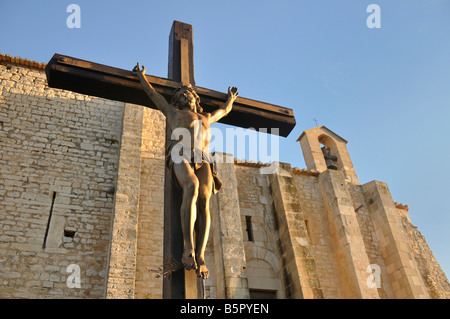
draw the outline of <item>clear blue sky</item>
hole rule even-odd
[[[215,1],[63,1],[14,1],[2,0],[0,4],[0,52],[46,63],[55,52],[130,70],[138,60],[146,66],[148,74],[167,77],[168,36],[173,19],[192,24],[194,29],[196,85],[225,92],[229,85],[238,86],[242,96],[293,108],[298,124],[289,137],[280,141],[280,160],[301,168],[305,167],[300,147],[296,140],[304,130],[315,127],[314,118],[349,141],[348,148],[361,184],[376,179],[387,183],[395,201],[410,205],[410,218],[423,234],[446,274],[450,276],[450,206],[446,201],[450,196],[450,141],[450,0],[364,1],[269,1],[265,0]],[[70,29],[66,27],[67,7],[72,2],[81,7],[81,29]],[[381,29],[368,29],[366,7],[373,2],[381,7]]]

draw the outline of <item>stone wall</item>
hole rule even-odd
[[[274,207],[276,213],[280,242],[279,247],[283,262],[283,281],[286,297],[294,299],[319,299],[323,298],[323,294],[320,284],[315,258],[312,253],[305,217],[301,206],[299,192],[295,184],[295,180],[293,174],[290,164],[283,163],[279,163],[279,167],[276,173],[269,175],[269,179],[273,197]]]
[[[240,218],[244,243],[245,254],[247,263],[245,273],[248,279],[248,284],[250,291],[257,290],[274,292],[278,298],[284,298],[285,294],[282,288],[282,261],[278,244],[280,239],[277,233],[277,225],[275,213],[273,209],[273,200],[268,176],[260,174],[260,167],[255,167],[240,165],[236,165],[236,175],[238,183],[239,206],[241,214]]]
[[[134,297],[134,287],[136,268],[136,249],[137,243],[139,198],[140,186],[140,169],[141,163],[140,159],[141,149],[143,107],[126,103],[124,109],[123,126],[120,148],[119,168],[117,173],[116,184],[116,190],[114,196],[114,203],[110,252],[108,275],[107,298],[123,299],[126,298],[130,299]]]
[[[323,294],[325,299],[345,298],[343,286],[337,263],[327,218],[324,212],[324,207],[318,183],[317,174],[311,175],[297,173],[294,176],[300,199],[301,207],[304,214],[310,241],[310,247],[316,261],[316,265]]]
[[[396,207],[400,217],[404,233],[411,248],[424,282],[427,286],[431,298],[436,299],[450,299],[450,284],[448,279],[433,254],[424,237],[418,229],[419,228],[412,224],[408,214],[409,206],[400,204],[397,203]]]
[[[400,299],[409,298],[415,299],[422,298],[431,298],[425,285],[416,262],[414,259],[411,248],[402,229],[400,217],[391,196],[388,186],[384,183],[377,181],[372,181],[362,185],[365,199],[369,209],[372,222],[374,226],[375,232],[388,276],[395,297]]]
[[[137,247],[137,263],[135,287],[135,293],[134,298],[148,298],[153,299],[162,298],[162,275],[163,253],[163,227],[164,205],[164,154],[165,118],[160,111],[144,108],[143,129],[141,150],[140,193]]]
[[[210,293],[211,297],[226,299],[245,298],[249,298],[248,283],[247,278],[245,274],[246,260],[243,235],[241,225],[241,220],[238,190],[238,181],[232,156],[221,153],[216,153],[215,156],[219,159],[215,166],[219,176],[223,184],[219,192],[212,196],[210,205],[211,217],[211,222],[210,237],[214,244],[213,249],[214,257],[211,256],[211,251],[206,251],[207,259],[214,262],[207,265],[209,270],[214,274],[215,282],[211,282],[214,294]]]
[[[352,200],[353,206],[358,224],[361,233],[368,259],[370,265],[376,265],[373,267],[379,267],[380,271],[382,285],[378,288],[377,288],[379,296],[383,299],[395,297],[388,275],[383,257],[380,248],[379,243],[372,220],[370,212],[364,196],[363,190],[361,185],[347,184],[348,189]],[[371,273],[367,273],[368,276]]]
[[[48,88],[43,70],[2,62],[0,68],[0,297],[5,298],[104,298],[106,294],[106,285],[111,233],[111,220],[118,164],[124,104],[65,91]],[[66,281],[74,270],[68,269],[71,264],[79,265],[81,288],[68,288]]]

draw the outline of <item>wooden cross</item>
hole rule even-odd
[[[46,68],[47,79],[49,87],[58,88],[118,101],[137,104],[156,109],[156,107],[143,90],[138,78],[129,70],[124,70],[66,56],[55,54],[49,62]],[[174,21],[172,27],[169,38],[169,58],[168,79],[145,75],[153,87],[169,101],[171,100],[172,92],[183,84],[191,84],[200,97],[202,109],[206,112],[212,112],[222,105],[227,98],[227,94],[195,86],[193,56],[193,33],[191,25]],[[279,128],[278,135],[287,137],[296,124],[292,109],[244,98],[239,96],[234,103],[232,111],[219,122],[245,128]],[[173,260],[180,261],[183,250],[183,241],[180,218],[181,190],[174,186],[171,172],[166,167],[165,178],[164,235],[164,264],[168,266]],[[165,276],[163,284],[163,298],[179,299],[184,298],[203,298],[202,281],[196,277],[195,271],[186,271],[182,269],[178,269]],[[170,139],[170,133],[166,128],[166,146]]]

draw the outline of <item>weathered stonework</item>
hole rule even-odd
[[[321,289],[316,267],[314,256],[311,254],[310,243],[306,224],[299,200],[298,191],[295,184],[290,165],[288,164],[280,164],[277,173],[270,175],[270,181],[274,202],[275,209],[277,213],[280,238],[280,247],[283,254],[285,293],[287,297],[311,299],[323,298],[323,294]]]
[[[348,298],[358,298],[370,299],[379,297],[377,291],[367,286],[366,282],[367,274],[366,270],[370,264],[364,244],[350,194],[345,183],[344,176],[341,172],[332,170],[326,170],[319,175],[319,185],[324,203],[336,255],[338,265],[344,286],[345,296]]]
[[[142,126],[143,108],[139,106],[125,103],[124,107],[123,128],[120,149],[119,170],[117,176],[114,207],[114,217],[112,223],[112,233],[110,253],[107,293],[107,298],[134,298],[134,291],[136,268],[136,254],[139,208],[141,153]]]
[[[240,219],[241,223],[246,261],[245,273],[247,277],[250,297],[254,291],[258,291],[263,290],[272,292],[276,298],[285,298],[285,291],[282,284],[283,270],[282,257],[279,250],[279,236],[277,230],[278,229],[275,213],[273,206],[273,199],[269,181],[269,176],[260,172],[259,166],[254,167],[247,165],[235,164],[237,181],[238,187],[239,205],[241,213]]]
[[[0,264],[0,294],[2,298],[104,298],[106,294],[106,285],[111,237],[111,225],[119,160],[119,154],[124,104],[91,97],[61,90],[49,89],[46,84],[45,74],[41,70],[3,62],[0,66]],[[68,288],[66,281],[72,273],[67,271],[71,264],[79,265],[81,288]]]
[[[423,281],[428,286],[430,297],[434,299],[450,299],[450,284],[445,274],[440,267],[425,239],[416,226],[411,223],[408,213],[409,206],[396,203],[396,207],[400,217],[403,228],[403,231],[406,236],[408,243],[411,248],[420,273]]]
[[[418,267],[406,238],[403,232],[400,217],[398,213],[386,184],[376,181],[371,182],[363,185],[364,194],[369,205],[372,220],[374,224],[376,235],[379,240],[381,252],[384,259],[389,278],[396,298],[404,299],[405,298],[429,298],[429,294],[423,281],[420,275]]]
[[[317,174],[311,174],[307,175],[309,171],[299,171],[293,170],[295,183],[298,191],[299,199],[307,228],[311,253],[314,257],[316,264],[316,268],[319,278],[320,286],[325,299],[344,298],[345,296],[341,276],[336,276],[339,272],[337,261],[335,255],[335,250],[329,227],[319,186]]]
[[[67,91],[48,88],[41,63],[0,55],[0,298],[162,298],[165,117],[160,112],[139,106],[96,98]],[[393,202],[387,184],[376,181],[360,185],[346,147],[347,141],[327,128],[319,127],[304,132],[299,139],[308,169],[291,168],[290,164],[280,163],[276,174],[264,174],[260,169],[265,164],[242,161],[219,163],[216,168],[225,186],[211,200],[212,225],[206,252],[206,262],[211,273],[205,284],[207,298],[247,298],[255,296],[284,298],[450,298],[450,285],[424,238],[409,219],[407,206]],[[337,158],[337,170],[327,170],[319,144],[326,145]],[[79,268],[80,287],[73,286],[74,266]],[[380,286],[374,286],[371,279],[379,269]]]
[[[212,197],[211,202],[211,234],[213,238],[214,246],[214,261],[209,268],[213,265],[216,279],[216,297],[228,299],[245,298],[249,297],[248,285],[245,271],[246,263],[240,217],[239,200],[237,190],[238,185],[236,179],[234,163],[226,159],[229,154],[222,154],[216,153],[216,157],[223,157],[216,165],[218,174],[220,174],[223,184],[219,193]]]
[[[144,108],[142,143],[140,147],[141,151],[140,191],[138,231],[137,246],[137,262],[135,288],[135,298],[162,298],[162,276],[163,254],[164,180],[164,147],[165,119],[161,112],[152,109]]]

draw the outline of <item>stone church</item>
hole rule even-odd
[[[164,175],[164,147],[165,119],[160,112],[141,106],[108,100],[48,87],[42,63],[0,54],[0,298],[162,298]],[[261,174],[261,168],[268,165],[235,159],[216,165],[224,186],[211,200],[211,229],[206,255],[211,275],[205,282],[205,298],[312,298],[319,299],[366,298],[450,298],[449,282],[422,235],[409,219],[408,206],[394,201],[387,184],[376,180],[360,185],[346,146],[347,141],[327,127],[321,126],[304,131],[298,139],[307,168],[292,168],[289,163],[280,163],[276,174]]]

